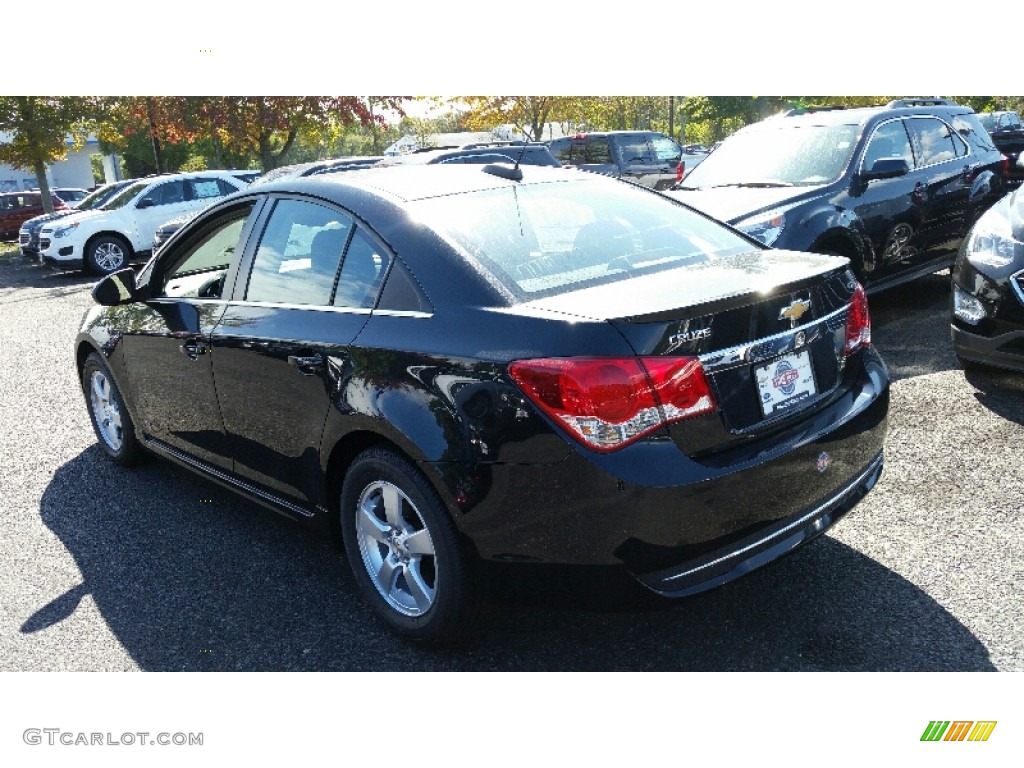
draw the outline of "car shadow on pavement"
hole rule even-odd
[[[955,369],[959,367],[952,349],[948,313],[942,313],[950,304],[950,276],[948,271],[941,271],[869,297],[869,307],[872,324],[872,340],[888,366],[892,381]],[[935,323],[936,312],[944,321]]]
[[[977,401],[985,408],[1000,417],[1018,424],[1024,425],[1024,374],[1017,372],[997,369],[973,368],[965,372],[966,380],[977,390],[974,394]]]
[[[499,601],[489,612],[484,630],[466,646],[442,651],[419,648],[390,634],[361,601],[345,564],[321,537],[164,461],[155,460],[130,472],[113,465],[93,446],[59,468],[40,500],[42,520],[73,556],[84,578],[81,584],[41,605],[21,623],[21,633],[41,632],[73,615],[88,594],[108,627],[142,670],[691,670],[714,671],[747,670],[992,670],[987,650],[972,633],[926,593],[897,574],[829,537],[821,538],[784,559],[723,588],[659,608],[593,609],[571,595]]]
[[[62,270],[27,259],[18,254],[0,257],[0,295],[11,289],[20,288],[43,288],[48,296],[61,296],[78,292],[83,285],[91,285],[99,279],[94,275],[87,274],[80,270]]]

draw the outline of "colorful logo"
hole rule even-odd
[[[920,740],[925,741],[987,741],[995,728],[997,721],[930,721]]]
[[[795,390],[795,383],[799,378],[799,373],[788,361],[783,360],[778,363],[773,381],[774,387],[787,395],[792,394]]]
[[[831,456],[826,452],[822,452],[818,457],[816,463],[816,468],[819,473],[825,472],[831,464]]]

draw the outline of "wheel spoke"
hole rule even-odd
[[[434,556],[435,552],[432,541],[426,528],[413,534],[406,539],[405,544],[409,554]]]
[[[386,595],[390,595],[394,590],[398,574],[398,570],[396,562],[389,556],[384,558],[376,574],[377,583]]]
[[[99,400],[100,404],[104,404],[107,402],[108,398],[105,385],[107,384],[106,379],[99,375],[94,375],[92,378],[92,385],[94,394]]]
[[[376,541],[383,544],[387,544],[387,534],[391,528],[378,519],[365,503],[360,506],[357,522],[360,533],[371,538]]]
[[[381,490],[386,519],[391,526],[404,531],[405,526],[401,511],[402,499],[396,486],[389,483],[384,483]]]
[[[418,610],[422,612],[427,610],[433,603],[434,595],[434,589],[427,584],[420,571],[420,562],[418,558],[408,564],[404,569],[405,580],[409,588],[409,592],[415,603]]]

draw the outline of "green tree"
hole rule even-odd
[[[49,213],[54,212],[46,173],[46,165],[65,159],[71,149],[81,147],[86,140],[95,112],[95,101],[87,97],[54,97],[12,96],[0,98],[0,131],[12,134],[9,142],[0,144],[0,161],[17,168],[34,172],[40,189],[44,210]]]

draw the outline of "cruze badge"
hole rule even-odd
[[[712,329],[709,327],[674,334],[669,337],[670,344],[674,346],[684,343],[700,340],[709,339],[712,334]]]
[[[800,299],[797,299],[787,306],[780,309],[778,320],[790,319],[791,327],[794,327],[799,319],[811,308],[811,304],[810,300],[805,301]]]

